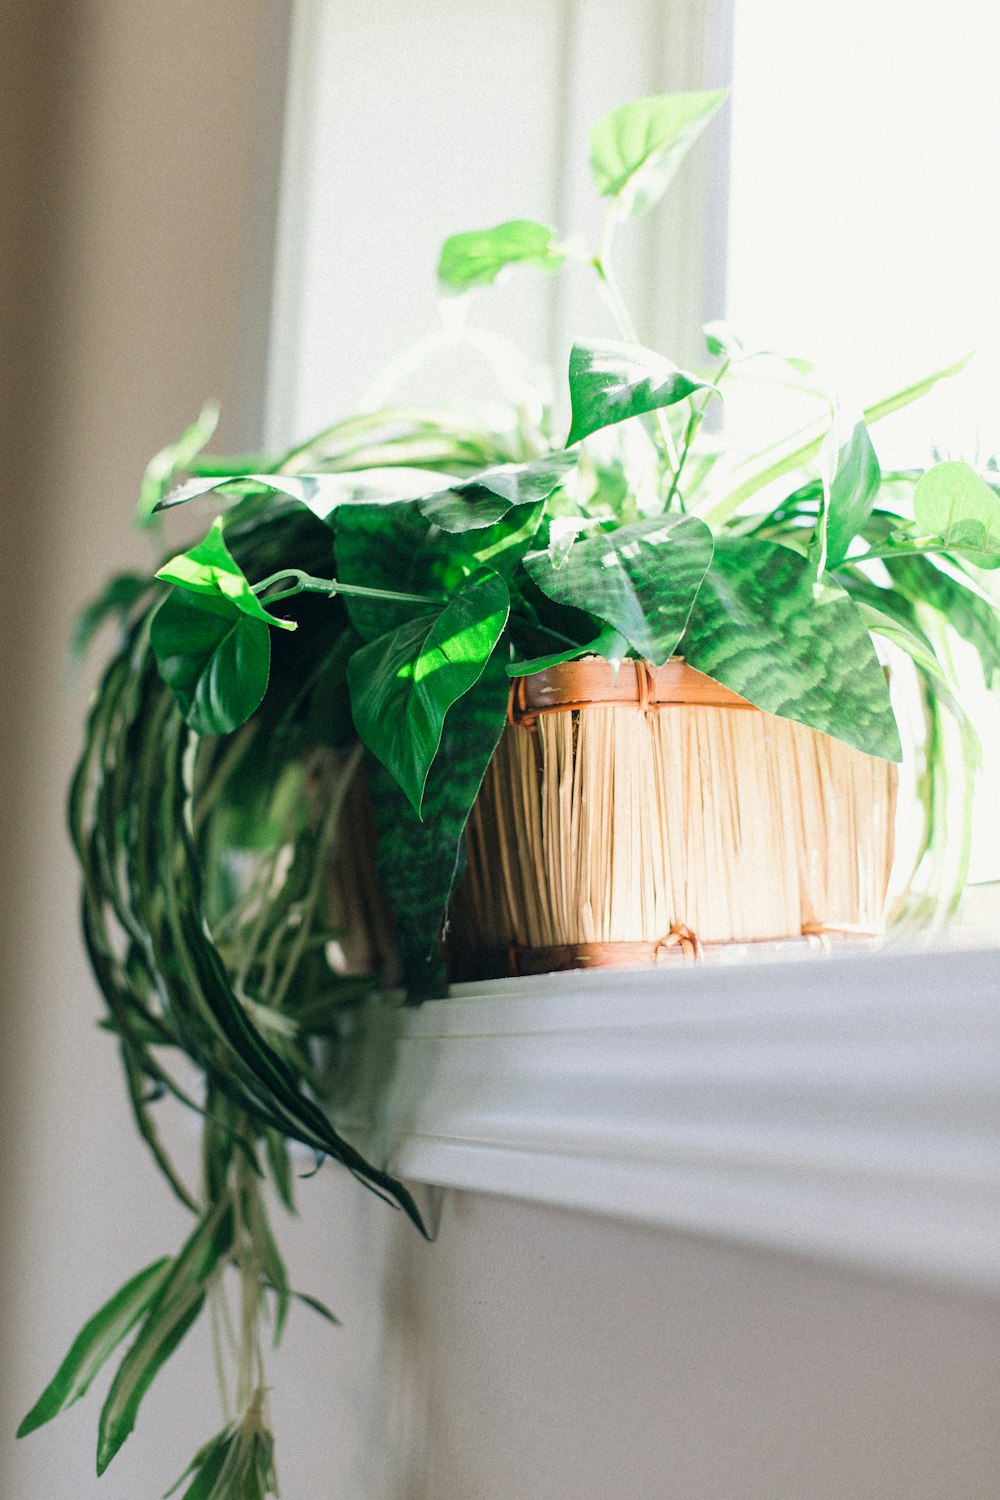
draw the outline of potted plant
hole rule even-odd
[[[563,442],[550,412],[518,408],[505,423],[433,408],[391,407],[349,418],[286,454],[243,461],[205,457],[211,411],[152,463],[142,490],[140,520],[211,494],[223,509],[196,544],[163,560],[152,578],[119,574],[83,618],[78,645],[113,614],[123,637],[96,693],[69,810],[84,876],[84,931],[140,1130],[196,1224],[180,1253],[146,1268],[94,1316],[22,1426],[28,1432],[80,1397],[108,1358],[120,1359],[100,1420],[98,1467],[103,1471],[131,1430],[147,1386],[205,1307],[212,1309],[228,1423],[201,1448],[180,1487],[188,1498],[275,1492],[261,1326],[280,1336],[293,1293],[269,1221],[263,1180],[291,1207],[290,1140],[338,1161],[424,1226],[409,1192],[337,1135],[321,1105],[344,1062],[345,1017],[370,996],[396,953],[412,1001],[443,991],[442,923],[457,885],[448,948],[468,969],[515,949],[515,968],[697,955],[706,945],[877,927],[884,898],[900,740],[876,640],[909,658],[928,721],[920,781],[928,818],[919,861],[932,863],[942,847],[943,715],[954,717],[971,760],[975,741],[955,694],[945,644],[949,631],[971,643],[991,681],[1000,667],[1000,621],[979,572],[1000,566],[1000,507],[994,475],[957,461],[883,474],[868,429],[954,371],[942,370],[855,414],[815,389],[816,422],[760,455],[726,454],[704,420],[732,382],[773,361],[720,323],[706,328],[707,370],[689,373],[639,343],[616,282],[610,251],[617,225],[654,205],[723,96],[697,93],[638,100],[600,121],[591,135],[592,172],[609,208],[600,250],[586,256],[546,226],[519,220],[447,240],[438,271],[444,290],[463,295],[517,265],[552,271],[582,259],[619,323],[621,340],[578,339],[569,361],[570,427]],[[203,1117],[203,1182],[185,1183],[160,1141],[150,1100],[170,1092]],[[198,1095],[170,1059],[190,1058],[205,1080]],[[241,1304],[231,1345],[224,1332],[231,1281]],[[787,375],[812,390],[809,368],[786,361]]]

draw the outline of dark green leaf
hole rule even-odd
[[[865,423],[860,419],[854,426],[848,440],[840,447],[835,471],[826,495],[821,525],[825,525],[826,545],[826,566],[831,572],[842,563],[855,536],[861,531],[871,514],[881,481],[881,469]]]
[[[270,665],[270,635],[268,626],[220,596],[200,595],[173,588],[153,616],[150,639],[161,676],[170,688],[190,726],[200,734],[226,734],[245,722],[260,704],[267,687]]]
[[[235,1437],[235,1430],[228,1426],[202,1446],[181,1476],[164,1496],[164,1500],[169,1500],[192,1475],[196,1475],[193,1485],[186,1490],[182,1500],[204,1500],[222,1467],[227,1453]]]
[[[475,686],[454,704],[446,716],[440,749],[425,786],[422,822],[391,775],[375,760],[369,761],[369,777],[378,831],[378,868],[381,887],[392,905],[405,978],[412,1001],[443,993],[445,979],[438,938],[446,905],[458,872],[464,827],[506,719],[509,687],[501,652],[496,651]]]
[[[448,238],[442,247],[437,274],[440,285],[451,293],[464,292],[473,287],[492,284],[503,269],[513,265],[527,265],[547,271],[555,270],[566,256],[556,242],[554,231],[546,226],[529,220],[512,220],[487,230],[459,233]]]
[[[49,1385],[16,1430],[18,1438],[25,1436],[68,1408],[85,1394],[95,1376],[136,1324],[160,1290],[170,1272],[172,1261],[167,1257],[154,1262],[129,1281],[85,1324]]]
[[[404,592],[436,592],[438,584],[428,543],[430,524],[414,505],[403,502],[387,505],[363,504],[341,507],[335,512],[336,574],[341,582]],[[399,625],[427,612],[427,606],[391,604],[344,596],[352,623],[365,640],[372,641]]]
[[[136,515],[137,523],[141,526],[149,525],[155,511],[172,483],[175,474],[184,471],[213,435],[219,419],[219,407],[213,402],[206,402],[195,422],[185,430],[177,440],[160,450],[148,464],[142,482]]]
[[[918,480],[913,497],[914,513],[918,525],[933,536],[941,538],[947,550],[961,555],[979,567],[987,569],[1000,568],[1000,499],[967,463],[949,461],[935,465]]]
[[[348,670],[354,720],[361,738],[394,776],[419,816],[426,779],[438,749],[446,712],[479,678],[505,626],[510,607],[506,584],[496,573],[490,572],[469,582],[439,614],[410,621],[354,654]]]
[[[557,487],[567,472],[577,461],[576,455],[562,452],[526,463],[497,466],[445,490],[421,499],[418,506],[423,515],[445,531],[457,533],[490,527],[504,517],[512,507],[544,501]]]
[[[313,1295],[292,1290],[292,1296],[314,1311],[324,1319],[335,1326],[341,1326],[340,1321],[327,1305]]]
[[[636,416],[673,405],[700,389],[716,390],[710,381],[681,370],[670,361],[645,347],[608,340],[591,340],[574,344],[570,355],[569,380],[572,408],[572,425],[567,441],[568,447],[598,430]]]
[[[118,573],[111,577],[99,595],[88,604],[78,615],[74,624],[70,649],[73,660],[78,663],[84,656],[96,633],[107,620],[113,618],[123,619],[151,588],[150,577],[132,573]]]
[[[600,120],[592,129],[590,160],[594,180],[601,195],[616,198],[623,216],[637,216],[652,207],[665,192],[681,162],[725,97],[725,91],[668,94],[638,99],[622,106]]]
[[[789,548],[757,539],[717,537],[713,561],[697,598],[680,650],[688,662],[766,711],[801,722],[876,756],[899,761],[902,750],[884,675],[858,610],[840,587],[827,578],[817,584],[808,559]]]
[[[223,535],[224,518],[217,516],[206,538],[186,552],[177,555],[159,569],[156,576],[183,589],[211,599],[225,600],[253,619],[288,630],[296,629],[295,621],[275,617],[262,606],[244,574],[230,553]]]
[[[157,1373],[181,1341],[201,1311],[207,1285],[230,1252],[233,1244],[233,1214],[228,1204],[221,1203],[209,1210],[194,1230],[172,1266],[146,1316],[142,1328],[115,1375],[100,1417],[97,1465],[98,1475],[103,1473],[133,1429],[141,1402]]]
[[[554,601],[583,610],[607,622],[641,656],[661,665],[676,650],[713,552],[712,533],[698,517],[669,514],[622,527],[575,542],[562,565],[556,567],[546,551],[527,555],[524,566],[535,584]]]
[[[264,1132],[264,1149],[271,1176],[284,1207],[293,1214],[297,1211],[295,1205],[290,1155],[286,1138],[272,1127],[267,1127]]]

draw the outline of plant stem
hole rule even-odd
[[[675,494],[677,494],[681,510],[686,509],[678,488],[682,472],[692,448],[693,443],[704,417],[712,392],[706,392],[699,404],[692,398],[690,402],[691,411],[683,439],[683,446],[666,501],[666,508],[669,512]],[[715,376],[715,383],[719,384],[730,368],[732,358],[726,357]]]
[[[599,252],[591,262],[599,278],[606,301],[624,339],[632,344],[641,344],[640,339],[611,264],[611,248],[617,221],[613,206],[606,215]],[[660,408],[654,415],[663,454],[672,476],[676,474],[679,464],[675,441],[664,412]]]
[[[302,592],[315,592],[330,596],[341,594],[388,602],[420,604],[442,604],[448,602],[443,595],[422,595],[370,588],[365,586],[344,584],[335,579],[324,579],[312,576],[299,569],[289,568],[276,572],[253,586],[253,593],[260,595],[273,585],[285,579],[294,579],[294,584],[268,597],[267,603],[273,603]]]

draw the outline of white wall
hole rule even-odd
[[[273,218],[257,177],[266,160],[255,140],[258,106],[272,72],[282,81],[281,7],[240,0],[206,7],[191,0],[93,0],[71,8],[43,2],[35,6],[3,5],[4,254],[3,258],[3,675],[3,933],[5,961],[0,1087],[3,1134],[3,1296],[0,1305],[0,1494],[21,1500],[159,1495],[180,1470],[213,1414],[214,1391],[205,1363],[191,1360],[169,1372],[142,1415],[138,1435],[100,1485],[93,1475],[98,1399],[91,1398],[53,1426],[14,1446],[13,1432],[84,1320],[125,1278],[184,1235],[186,1217],[161,1185],[129,1117],[113,1043],[95,1027],[101,1009],[78,937],[77,875],[62,827],[66,785],[80,739],[88,681],[71,681],[65,661],[71,619],[112,568],[149,563],[147,547],[130,532],[129,519],[145,459],[190,420],[208,392],[225,402],[221,442],[243,445],[258,430],[267,298],[247,313],[259,253],[254,218]]]

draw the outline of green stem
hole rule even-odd
[[[611,265],[611,247],[616,226],[615,212],[613,207],[606,215],[599,252],[591,262],[599,278],[606,301],[624,339],[633,344],[642,343]],[[677,473],[679,462],[675,441],[663,410],[657,410],[654,415],[662,451],[672,476]]]
[[[676,494],[682,511],[686,508],[678,489],[680,478],[692,448],[694,440],[704,418],[712,393],[707,391],[699,403],[691,398],[690,405],[691,409],[683,440],[683,445],[678,464],[673,477],[666,501],[666,510],[670,509]],[[715,376],[715,385],[720,384],[730,367],[732,360],[727,356]]]
[[[253,586],[253,593],[260,595],[273,585],[285,579],[295,580],[291,586],[269,596],[267,602],[274,603],[302,592],[315,592],[331,596],[340,594],[388,602],[435,605],[447,603],[445,596],[433,595],[421,595],[370,588],[365,586],[344,584],[335,579],[323,579],[310,575],[299,569],[289,568],[276,572]]]

